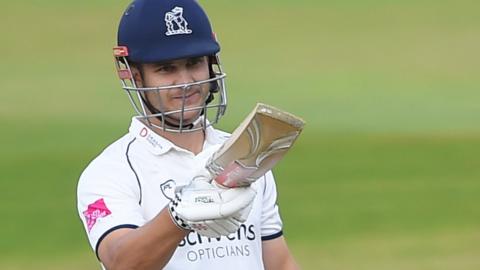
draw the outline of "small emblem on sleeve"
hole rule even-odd
[[[111,214],[111,212],[107,207],[105,203],[103,198],[102,198],[89,205],[87,209],[83,213],[86,219],[87,226],[89,233],[97,221],[97,219],[105,217]]]

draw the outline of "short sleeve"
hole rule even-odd
[[[262,212],[262,217],[261,215],[262,223],[261,232],[262,240],[270,240],[278,237],[282,235],[282,229],[283,225],[280,217],[279,210],[277,203],[277,193],[275,181],[272,173],[269,171],[264,177],[263,197]]]
[[[100,240],[113,230],[121,228],[136,228],[143,225],[146,222],[142,214],[142,209],[140,203],[140,191],[139,186],[134,174],[126,167],[121,164],[108,164],[108,163],[94,160],[83,173],[80,178],[77,190],[77,201],[78,213],[83,223],[91,246],[96,252]]]

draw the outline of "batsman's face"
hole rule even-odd
[[[197,57],[193,58],[183,59],[160,63],[142,64],[142,70],[143,76],[135,76],[140,87],[156,87],[185,84],[209,79],[209,66],[207,57]],[[186,89],[178,87],[166,90],[150,91],[146,92],[145,97],[158,111],[165,113],[170,111],[181,110],[182,106],[186,109],[203,106],[209,94],[209,83],[191,86]],[[183,123],[188,124],[192,123],[200,116],[201,110],[187,111],[183,113]],[[167,115],[168,121],[173,123],[178,124],[181,117],[181,112]]]

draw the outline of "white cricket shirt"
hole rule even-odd
[[[97,253],[98,245],[107,234],[119,228],[137,228],[156,216],[170,201],[162,194],[161,185],[173,181],[178,185],[187,184],[198,170],[203,167],[212,153],[228,138],[229,134],[210,127],[206,130],[206,138],[202,152],[196,155],[175,145],[152,131],[134,116],[128,133],[105,149],[102,153],[89,164],[80,177],[77,193],[79,215],[84,225],[91,246]],[[171,259],[164,269],[168,270],[203,269],[218,270],[227,268],[230,270],[263,269],[261,241],[275,238],[282,235],[282,224],[276,203],[277,192],[273,176],[270,171],[251,186],[256,189],[257,193],[252,210],[247,220],[236,233],[218,238],[207,238],[192,232],[181,241]]]

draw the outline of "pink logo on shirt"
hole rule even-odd
[[[86,219],[88,231],[90,232],[97,220],[97,219],[105,217],[111,214],[111,212],[107,207],[105,203],[103,198],[102,198],[89,205],[87,210],[83,212],[84,215]]]

